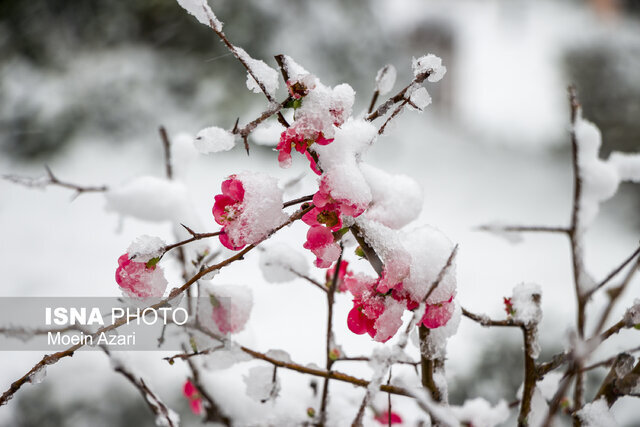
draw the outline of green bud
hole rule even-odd
[[[155,257],[151,259],[146,263],[146,268],[151,268],[151,269],[155,268],[156,264],[160,261],[160,257]]]
[[[312,407],[308,407],[307,409],[307,413],[308,417],[312,418],[315,417],[315,409]]]
[[[364,258],[365,256],[365,254],[361,246],[358,246],[355,250],[355,255],[356,255],[361,258]]]

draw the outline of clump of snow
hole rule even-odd
[[[292,360],[288,352],[278,349],[271,349],[265,353],[265,355],[280,362],[285,363],[292,363]]]
[[[319,159],[319,164],[324,172],[324,177],[331,191],[331,196],[335,199],[341,199],[348,200],[355,205],[367,207],[371,200],[371,191],[359,167],[359,159],[363,152],[371,145],[377,134],[377,128],[372,124],[364,120],[354,120],[350,118],[339,128],[335,130],[334,141],[327,145],[314,147]]]
[[[166,414],[161,414],[156,416],[155,421],[156,426],[161,427],[180,426],[180,418],[178,414],[170,408],[165,406],[166,410]]]
[[[309,268],[308,264],[304,256],[298,251],[283,243],[278,243],[266,247],[260,258],[260,267],[264,277],[269,283],[283,283],[291,281],[299,277],[299,275],[307,275]]]
[[[166,244],[163,240],[156,236],[142,235],[136,238],[130,245],[127,250],[129,257],[137,262],[147,262],[154,258],[158,258],[163,255]]]
[[[609,410],[606,399],[602,398],[598,400],[587,404],[579,411],[577,413],[578,418],[582,421],[584,427],[606,427],[617,426],[618,424],[613,415]]]
[[[105,192],[106,203],[106,210],[148,221],[165,221],[184,222],[185,210],[190,204],[186,186],[179,182],[151,176],[141,176],[128,183]]]
[[[382,68],[378,71],[375,79],[376,85],[376,89],[380,95],[384,95],[390,92],[394,85],[396,80],[397,72],[394,66],[389,63]]]
[[[290,57],[284,54],[283,60],[283,64],[284,68],[289,76],[289,82],[293,84],[294,83],[301,83],[309,89],[313,89],[315,87],[315,83],[317,79],[309,72]]]
[[[278,186],[277,179],[262,173],[245,171],[235,175],[235,179],[241,180],[244,190],[244,197],[242,203],[242,210],[235,219],[225,226],[225,232],[233,243],[251,244],[257,243],[263,239],[277,227],[284,223],[288,217],[283,211],[283,196],[282,191]]]
[[[259,402],[264,403],[277,397],[281,387],[279,379],[276,374],[274,379],[274,367],[262,366],[258,366],[250,368],[248,375],[244,376],[243,379],[246,385],[246,392],[249,397]]]
[[[432,103],[432,99],[425,87],[419,87],[412,92],[409,99],[410,103],[408,104],[409,108],[421,112],[429,105]]]
[[[278,143],[280,136],[285,129],[278,121],[274,120],[272,121],[266,121],[257,126],[250,134],[251,141],[259,145],[275,147]]]
[[[279,84],[279,73],[263,61],[252,58],[245,50],[239,47],[235,46],[235,49],[239,58],[246,63],[251,70],[251,73],[247,72],[247,78],[246,82],[247,88],[255,93],[261,93],[262,91],[259,84],[256,81],[253,76],[262,84],[268,95],[275,97]]]
[[[372,192],[372,200],[366,213],[366,217],[393,229],[398,229],[406,225],[418,217],[422,209],[423,203],[423,195],[422,190],[418,183],[407,175],[393,175],[365,163],[360,163],[360,169]]]
[[[527,416],[528,425],[532,427],[538,427],[542,425],[548,414],[549,410],[548,404],[538,387],[535,387],[533,395],[531,401],[531,407],[530,412],[528,418]]]
[[[404,289],[408,291],[415,301],[422,301],[442,270],[445,266],[453,250],[454,246],[450,239],[442,232],[434,227],[427,225],[404,231],[403,236],[404,247],[411,257],[411,263],[409,276],[403,282]],[[426,301],[429,304],[435,304],[447,301],[456,293],[456,263],[455,258],[440,283],[434,290]]]
[[[372,338],[376,341],[381,342],[385,342],[395,334],[402,325],[402,316],[406,307],[403,303],[392,298],[386,298],[384,301],[384,311],[378,318],[375,323],[376,335]]]
[[[452,406],[451,409],[459,421],[477,427],[493,427],[503,423],[510,417],[510,411],[506,401],[500,400],[496,406],[492,407],[490,403],[481,397],[478,398],[466,400],[462,406]]]
[[[625,323],[627,327],[633,327],[636,325],[640,324],[640,299],[635,299],[633,306],[628,309],[625,313],[624,318]]]
[[[616,169],[619,176],[622,181],[629,181],[637,183],[640,183],[640,153],[632,153],[612,152],[607,162],[612,165]]]
[[[542,380],[537,383],[537,387],[538,387],[543,397],[548,401],[552,400],[552,399],[558,388],[560,382],[564,375],[562,372],[554,372],[547,373]]]
[[[235,146],[235,136],[230,132],[224,129],[217,127],[208,127],[199,131],[194,141],[194,146],[200,153],[205,154],[227,151],[231,149]]]
[[[217,31],[222,31],[222,23],[217,18],[211,9],[207,1],[208,0],[177,0],[178,4],[197,19],[200,23],[213,28]]]
[[[208,327],[213,332],[219,334],[223,334],[237,333],[243,330],[249,318],[253,304],[253,298],[251,290],[247,286],[233,285],[224,285],[202,284],[201,289],[203,298],[198,305],[199,317],[204,326]]]
[[[592,123],[584,119],[580,115],[576,121],[574,128],[578,151],[577,156],[582,184],[582,192],[579,207],[580,216],[578,222],[580,228],[585,228],[594,220],[598,213],[600,203],[610,198],[616,193],[620,180],[615,167],[599,159],[598,154],[602,141],[600,130]]]
[[[253,360],[252,356],[244,352],[237,344],[227,341],[224,348],[212,352],[204,356],[204,365],[206,369],[213,370],[221,370],[226,369],[238,363]]]
[[[542,292],[539,285],[532,283],[522,283],[513,288],[513,294],[511,299],[515,313],[514,315],[514,319],[525,324],[536,324],[540,322],[542,318],[542,314],[541,305],[540,306]]]
[[[417,59],[415,58],[412,59],[412,65],[414,76],[417,76],[430,70],[432,70],[427,80],[431,82],[437,82],[443,78],[446,72],[446,67],[442,65],[442,60],[437,56],[432,54],[428,54]]]

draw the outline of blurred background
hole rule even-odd
[[[572,187],[566,85],[575,83],[587,118],[597,124],[603,133],[602,158],[612,151],[638,152],[640,141],[640,3],[633,0],[552,1],[514,0],[409,0],[381,1],[218,0],[210,2],[232,42],[273,66],[275,54],[288,54],[330,86],[347,81],[357,91],[355,113],[368,108],[377,70],[389,62],[399,70],[396,91],[411,79],[411,57],[434,52],[449,69],[441,83],[428,85],[434,103],[422,114],[404,113],[370,151],[366,160],[392,172],[409,174],[424,187],[425,205],[420,221],[439,227],[460,244],[458,299],[470,310],[501,316],[502,300],[518,282],[533,281],[543,285],[543,359],[562,349],[573,321],[573,296],[568,245],[562,237],[533,235],[517,245],[474,231],[474,226],[495,221],[531,225],[567,225]],[[245,90],[246,74],[213,33],[170,0],[86,1],[81,2],[0,0],[0,173],[39,176],[47,163],[60,178],[83,184],[118,185],[140,174],[163,175],[162,152],[157,128],[164,124],[173,138],[186,138],[207,126],[232,127],[237,117],[245,123],[266,107],[263,97]],[[0,296],[116,295],[119,291],[112,280],[116,260],[134,237],[146,233],[173,240],[170,225],[145,223],[106,212],[102,195],[85,195],[71,202],[65,190],[30,191],[0,180]],[[49,369],[49,379],[42,385],[25,388],[0,413],[0,424],[16,426],[153,425],[138,394],[112,372],[103,354],[82,353]],[[324,301],[301,281],[275,288],[264,283],[258,270],[234,267],[220,275],[221,281],[251,284],[256,302],[250,326],[238,339],[262,349],[285,348],[301,363],[322,363]],[[521,347],[519,334],[480,328],[463,320],[458,334],[450,342],[447,370],[452,404],[479,395],[493,402],[511,400],[520,383]],[[640,233],[640,190],[624,183],[617,195],[601,207],[601,215],[587,236],[587,267],[597,279],[603,277],[636,247]],[[279,170],[271,147],[253,145],[249,158],[240,146],[230,152],[194,160],[183,171],[204,228],[216,230],[209,212],[223,177],[242,169],[261,169],[287,181],[305,170],[300,163],[290,170]],[[168,366],[152,353],[131,355],[186,421],[196,423],[179,393],[186,370]],[[314,400],[295,398],[298,389],[309,395],[309,379],[293,374],[289,380],[291,402],[274,408],[256,404],[252,411],[264,417],[240,421],[251,424],[276,412],[303,414]],[[243,407],[242,371],[212,373],[212,389],[229,407]],[[0,353],[0,381],[3,389],[32,366],[39,354]],[[640,426],[637,402],[622,398],[613,409],[621,425]],[[343,330],[336,333],[352,354],[362,354],[374,345]],[[621,335],[608,343],[606,355],[639,342],[637,334]],[[398,397],[397,407],[411,423],[421,415],[414,406]],[[307,175],[290,199],[313,191],[314,178]],[[318,337],[317,343],[289,349],[302,335]],[[603,369],[590,376],[589,398],[605,374]],[[303,244],[293,230],[281,238],[297,248]],[[273,311],[275,294],[284,299],[288,310]],[[628,289],[627,303],[640,293],[638,280]],[[346,297],[337,302],[345,317],[350,303]],[[588,307],[596,314],[604,296]],[[362,376],[371,375],[364,366],[353,369]],[[246,262],[256,267],[257,254]],[[625,309],[621,303],[612,319]],[[297,317],[306,319],[303,330]]]

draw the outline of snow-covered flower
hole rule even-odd
[[[166,289],[168,283],[164,276],[163,270],[152,261],[146,262],[140,262],[130,259],[129,255],[125,253],[118,258],[118,267],[115,274],[115,279],[125,295],[132,297],[138,297],[142,298],[149,297],[162,297]]]
[[[373,417],[376,421],[384,425],[393,424],[402,424],[402,419],[398,413],[392,411],[390,414],[388,410],[386,410]]]
[[[320,268],[327,268],[337,260],[340,254],[341,250],[340,246],[335,241],[333,234],[330,229],[322,226],[312,226],[307,233],[307,239],[303,246],[304,248],[312,251],[317,258],[315,262],[316,266]]]
[[[275,228],[283,223],[286,219],[286,215],[282,210],[282,190],[278,188],[277,181],[273,178],[261,173],[249,172],[244,172],[231,176],[221,184],[222,194],[216,195],[212,211],[215,221],[223,227],[219,236],[220,242],[226,247],[232,250],[242,249],[245,245],[257,243],[264,238]]]

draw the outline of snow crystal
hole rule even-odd
[[[211,9],[207,1],[205,0],[177,0],[178,4],[197,19],[201,23],[207,26],[212,26],[215,30],[220,31],[222,30],[222,23],[217,18]]]
[[[428,54],[417,59],[415,58],[412,59],[412,65],[414,76],[424,73],[431,69],[432,71],[428,78],[427,78],[429,82],[437,82],[443,78],[446,72],[446,67],[442,65],[442,59],[432,54]]]
[[[432,100],[427,90],[423,87],[419,87],[411,93],[410,98],[410,102],[408,105],[409,109],[416,110],[416,109],[421,113],[427,106],[431,104]]]
[[[274,367],[264,366],[258,366],[250,368],[248,375],[243,377],[243,379],[246,385],[246,392],[249,397],[259,402],[263,403],[269,400],[275,399],[278,395],[281,387],[279,379],[276,375],[274,382]]]
[[[637,183],[640,183],[640,153],[631,153],[613,152],[608,159],[608,163],[612,165],[617,171],[619,176],[622,181],[629,181]]]
[[[227,151],[231,149],[235,146],[235,136],[230,132],[224,129],[217,127],[209,127],[201,130],[197,135],[194,141],[194,146],[200,153],[205,154]]]
[[[389,64],[379,70],[377,74],[375,79],[376,85],[376,89],[379,93],[379,95],[385,95],[391,91],[395,83],[397,74],[396,70],[394,66]]]
[[[399,229],[417,218],[423,207],[423,197],[422,190],[418,183],[407,175],[393,175],[365,163],[360,163],[360,169],[372,192],[372,201],[366,213],[366,217],[394,229]]]
[[[283,224],[288,218],[282,209],[283,201],[282,191],[279,187],[276,179],[262,173],[244,171],[234,176],[241,181],[244,189],[244,198],[242,202],[242,210],[235,219],[225,226],[225,232],[232,242],[243,242],[243,244],[253,244],[262,240],[275,228]]]
[[[636,325],[640,324],[640,299],[634,299],[634,305],[628,309],[625,313],[624,318],[625,323],[627,327],[633,327]]]
[[[215,333],[221,334],[236,333],[243,330],[249,318],[253,304],[253,299],[251,289],[245,286],[235,285],[215,285],[206,283],[201,285],[201,291],[204,298],[209,298],[209,301],[201,301],[198,305],[199,317],[204,325],[210,329]]]
[[[542,317],[542,312],[540,303],[542,292],[539,285],[532,283],[522,283],[514,287],[511,300],[515,311],[514,318],[518,321],[528,324],[533,324],[541,322]]]
[[[127,250],[128,257],[138,262],[148,262],[153,258],[157,258],[163,255],[166,244],[163,240],[158,237],[145,235],[140,235],[130,245]]]
[[[309,268],[307,261],[303,255],[298,251],[283,243],[269,245],[260,256],[260,267],[266,281],[273,283],[282,283],[291,281],[299,277],[299,275],[307,275]]]
[[[584,427],[610,427],[619,425],[611,413],[610,414],[609,408],[605,399],[603,398],[587,404],[579,411],[577,413],[578,418],[582,421]]]
[[[616,167],[599,159],[598,154],[601,144],[601,134],[599,129],[592,123],[582,118],[581,114],[576,121],[574,128],[578,151],[577,156],[582,184],[582,191],[580,203],[580,216],[578,220],[579,227],[583,229],[589,225],[597,216],[600,203],[610,198],[616,193],[620,180]]]
[[[452,406],[451,409],[458,420],[462,423],[472,424],[475,427],[493,427],[505,422],[510,417],[510,411],[506,401],[500,400],[494,408],[489,402],[482,398],[478,398],[466,400],[462,406]]]
[[[41,366],[41,367],[28,376],[28,380],[30,383],[35,384],[39,384],[43,382],[45,378],[47,373],[46,366]]]
[[[255,93],[261,93],[262,91],[258,83],[251,74],[252,73],[264,87],[266,91],[271,97],[275,97],[279,84],[279,73],[274,69],[261,60],[257,60],[253,58],[242,48],[235,46],[235,49],[240,59],[246,63],[251,70],[251,73],[247,72],[247,78],[246,82],[247,88]]]
[[[182,183],[152,176],[141,176],[124,185],[115,188],[105,193],[107,210],[149,221],[165,221],[184,222],[187,215],[185,211],[186,207],[191,206],[187,193],[187,188]]]

